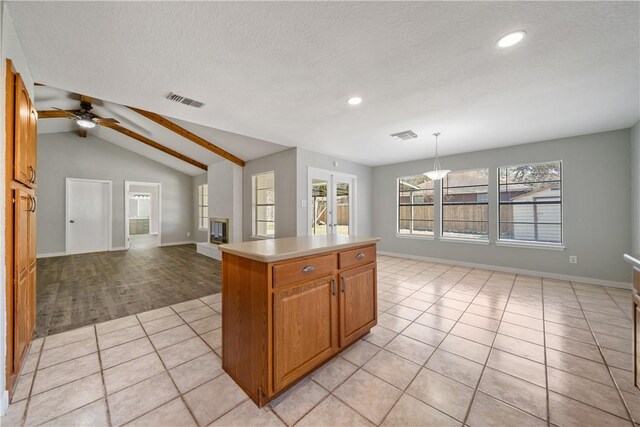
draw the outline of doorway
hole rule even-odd
[[[148,182],[125,181],[124,201],[125,209],[125,249],[145,249],[161,246],[161,183]]]
[[[308,176],[309,188],[309,231],[310,235],[356,235],[356,210],[355,201],[357,176],[314,168],[309,168]]]
[[[101,180],[66,178],[66,255],[95,252],[110,251],[112,244],[112,182]]]

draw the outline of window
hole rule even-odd
[[[442,181],[442,237],[488,240],[488,169],[476,169],[449,173]]]
[[[208,184],[198,185],[198,223],[200,229],[208,229]]]
[[[259,237],[273,238],[275,234],[275,176],[274,172],[268,172],[253,176],[253,204],[254,208],[253,235]]]
[[[562,244],[562,204],[561,173],[562,165],[560,161],[499,168],[499,239],[504,240],[510,240]]]
[[[434,188],[433,181],[422,175],[398,178],[398,234],[425,235],[433,235],[434,217]]]

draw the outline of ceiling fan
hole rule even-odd
[[[98,125],[108,126],[110,124],[117,124],[121,122],[113,118],[103,118],[91,112],[93,107],[92,104],[93,98],[82,95],[80,98],[81,103],[80,110],[65,110],[55,107],[51,107],[54,109],[66,113],[66,117],[72,120],[75,120],[77,125],[80,126],[79,133],[80,137],[86,137],[87,133],[87,129],[91,129]]]

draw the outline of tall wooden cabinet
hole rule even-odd
[[[275,262],[251,259],[225,251],[234,244],[221,246],[223,253],[223,282],[222,291],[223,321],[222,368],[236,381],[258,406],[262,406],[366,334],[377,323],[376,274],[376,251],[375,242],[345,250],[330,249],[312,256],[297,256]],[[273,242],[263,242],[267,247]]]
[[[16,73],[11,60],[6,61],[6,174],[5,178],[6,200],[6,222],[5,226],[6,264],[7,348],[6,373],[8,389],[12,391],[15,380],[18,375],[32,338],[35,326],[36,299],[36,215],[37,201],[35,195],[37,172],[37,113],[20,74]]]

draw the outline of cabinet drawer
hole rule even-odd
[[[333,274],[336,268],[336,257],[334,253],[329,255],[319,256],[312,258],[297,260],[273,266],[273,286],[278,287],[323,276],[329,274]]]
[[[634,287],[636,290],[636,291],[640,293],[640,270],[634,268],[633,273],[633,281]]]
[[[375,245],[370,246],[346,251],[339,253],[339,268],[342,269],[358,265],[362,265],[370,263],[376,261],[376,249]]]

